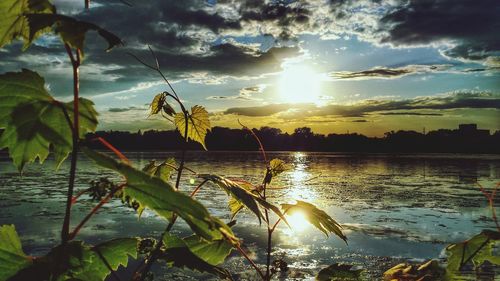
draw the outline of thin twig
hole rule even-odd
[[[241,247],[239,244],[236,244],[235,247],[238,251],[251,265],[257,272],[263,280],[265,280],[265,276],[258,266],[255,263],[246,253]]]
[[[115,147],[103,138],[102,137],[98,137],[92,140],[94,141],[98,141],[100,142],[109,149],[117,155],[120,159],[128,164],[130,164],[130,162],[128,158]]]
[[[243,129],[249,131],[253,136],[255,138],[259,145],[259,150],[260,150],[263,156],[265,162],[267,167],[268,163],[266,153],[262,144],[260,140],[256,134],[250,129],[246,126],[241,123],[239,119],[238,118],[238,122],[242,127]]]
[[[69,231],[71,214],[71,210],[73,198],[74,184],[76,175],[77,155],[78,151],[79,129],[79,77],[80,55],[80,51],[76,48],[76,60],[70,47],[68,44],[65,44],[65,48],[72,64],[73,72],[73,116],[72,139],[72,143],[71,162],[67,196],[65,215],[62,228],[61,235],[62,244],[66,244],[70,239]]]
[[[75,228],[71,233],[70,235],[70,239],[69,240],[73,239],[78,234],[81,229],[90,218],[105,204],[113,197],[115,193],[122,189],[123,189],[126,184],[125,182],[114,189],[104,198],[95,206]]]

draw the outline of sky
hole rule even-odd
[[[238,120],[250,127],[272,126],[287,132],[306,126],[321,134],[355,132],[371,136],[381,136],[390,130],[432,130],[440,128],[455,129],[460,123],[477,123],[480,128],[500,131],[500,2],[496,0],[312,0],[308,1],[222,0],[185,0],[181,1],[149,0],[126,0],[129,5],[117,0],[93,0],[88,11],[83,8],[84,0],[54,0],[57,12],[95,23],[119,36],[125,44],[106,53],[106,43],[94,33],[87,34],[84,60],[81,69],[81,95],[93,100],[99,113],[99,130],[125,130],[172,129],[173,125],[164,119],[148,116],[149,104],[155,95],[168,89],[159,74],[146,68],[128,54],[132,53],[149,63],[154,63],[148,45],[156,52],[162,70],[187,107],[202,105],[209,111],[212,126],[239,128]],[[40,38],[24,52],[20,41],[0,49],[0,73],[28,68],[40,72],[53,95],[62,100],[70,100],[72,96],[71,65],[58,36],[51,35]]]

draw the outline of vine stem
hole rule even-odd
[[[69,230],[74,188],[77,162],[79,132],[79,68],[81,60],[80,59],[80,50],[76,48],[76,59],[71,48],[68,44],[64,44],[65,48],[71,62],[73,70],[73,116],[72,139],[72,143],[71,162],[69,178],[67,197],[65,215],[62,228],[61,235],[62,244],[66,244],[70,239]]]
[[[123,183],[114,189],[104,198],[97,204],[75,228],[69,235],[69,240],[74,239],[81,229],[92,216],[105,204],[115,195],[115,193],[119,191],[125,187],[126,183]]]
[[[167,92],[163,92],[167,95],[171,97],[179,104],[185,119],[184,140],[181,155],[181,161],[177,170],[177,176],[175,185],[175,189],[179,190],[180,181],[184,168],[188,139],[188,130],[189,114],[180,99],[175,90],[162,72],[159,63],[157,56],[149,45],[148,47],[155,60],[155,66],[152,66],[144,62],[134,55],[130,54],[132,56],[143,65],[154,70],[160,74],[160,75],[172,91],[173,95]],[[167,226],[165,230],[162,234],[155,248],[151,253],[148,258],[145,259],[143,263],[138,266],[132,277],[133,280],[138,280],[143,281],[146,277],[146,273],[149,272],[153,264],[159,256],[161,248],[163,245],[163,238],[172,228],[176,221],[177,216],[174,214],[171,222]],[[197,189],[201,188],[205,180]],[[193,195],[198,191],[195,191]]]
[[[500,187],[500,182],[496,184],[492,192],[490,193],[487,192],[482,185],[478,182],[475,183],[479,186],[480,190],[484,195],[487,199],[492,213],[492,218],[495,224],[498,231],[500,232],[500,224],[497,217],[495,208],[494,201],[498,187]]]
[[[246,253],[241,247],[240,245],[237,245],[235,246],[239,253],[247,260],[260,276],[263,280],[266,280],[265,276],[258,266],[255,263]]]
[[[267,226],[267,246],[266,253],[267,251],[266,260],[266,274],[261,276],[263,280],[271,280],[270,266],[271,262],[272,240],[272,236],[275,228],[279,222],[279,219],[272,228],[269,219],[269,213],[267,209],[264,209],[264,213]],[[242,126],[244,130],[246,130],[251,133],[251,134],[257,142],[259,146],[259,150],[261,151],[266,168],[266,174],[263,180],[262,185],[262,199],[267,202],[266,193],[267,186],[266,181],[267,175],[270,171],[270,169],[264,147],[258,136],[253,131],[243,124],[242,124],[238,118],[238,123]]]

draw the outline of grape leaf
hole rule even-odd
[[[167,102],[165,102],[162,108],[164,113],[170,116],[174,116],[176,113],[173,107]]]
[[[316,279],[318,281],[323,281],[346,280],[344,281],[350,280],[354,281],[355,280],[361,280],[361,274],[363,270],[361,269],[352,269],[353,265],[335,263],[323,269],[317,274]]]
[[[267,168],[266,175],[264,181],[267,184],[269,184],[273,178],[277,176],[283,172],[291,168],[282,160],[278,159],[272,159],[269,164],[269,167]]]
[[[218,265],[224,262],[227,256],[231,253],[232,245],[228,241],[224,240],[218,240],[208,241],[196,235],[192,235],[183,239],[187,246],[189,247],[190,251],[206,262],[212,265]]]
[[[129,257],[137,258],[138,238],[121,238],[108,241],[95,246],[86,245],[81,241],[72,241],[64,245],[60,245],[54,248],[45,256],[35,259],[32,264],[16,273],[9,281],[38,280],[58,280],[56,281],[74,280],[103,281],[109,274],[120,266],[127,266]]]
[[[246,207],[256,215],[260,223],[263,218],[265,221],[265,218],[260,210],[259,205],[266,209],[271,210],[277,214],[280,218],[286,222],[286,219],[279,209],[275,206],[269,203],[241,186],[236,182],[217,175],[202,174],[198,177],[211,181],[224,190],[227,194],[231,196]]]
[[[238,200],[233,197],[232,196],[229,200],[228,204],[231,214],[231,220],[233,220],[238,213],[246,206],[243,204]],[[257,190],[252,184],[244,181],[239,181],[238,184],[243,188],[252,193],[256,195],[258,195]]]
[[[447,280],[452,280],[456,275],[460,276],[460,271],[462,267],[470,262],[472,262],[476,268],[483,264],[486,260],[495,265],[500,265],[500,256],[493,254],[493,247],[500,244],[500,232],[488,230],[483,230],[481,233],[464,242],[449,245],[446,249],[447,259],[447,265],[446,274]]]
[[[295,212],[299,212],[303,213],[304,217],[313,225],[321,231],[328,237],[329,233],[332,232],[347,243],[347,237],[342,233],[342,229],[341,225],[332,218],[325,212],[319,209],[312,204],[302,201],[297,200],[297,202],[295,205],[289,204],[281,204],[282,209],[283,209],[285,214],[292,214]]]
[[[0,227],[0,280],[6,280],[17,273],[18,271],[31,265],[31,259],[23,252],[20,239],[15,229],[14,225],[4,225]]]
[[[25,17],[27,18],[29,27],[29,40],[31,41],[39,31],[54,27],[54,32],[60,35],[62,42],[69,44],[71,47],[79,49],[83,53],[85,37],[86,33],[90,30],[96,31],[101,37],[107,41],[108,45],[107,51],[108,51],[115,47],[123,44],[120,38],[108,31],[92,23],[82,21],[66,16],[58,14],[26,14]]]
[[[22,39],[24,42],[24,49],[26,49],[36,37],[49,29],[40,29],[33,33],[29,28],[25,14],[51,14],[55,12],[55,7],[47,0],[2,0],[0,3],[0,14],[2,15],[0,18],[0,48],[11,42],[15,39]]]
[[[154,115],[159,113],[165,103],[165,95],[164,93],[160,93],[155,96],[150,106],[151,112],[150,110],[150,115]]]
[[[211,128],[208,113],[203,106],[196,105],[191,108],[191,114],[188,115],[187,130],[187,137],[192,140],[201,144],[205,150],[207,149],[205,143],[205,138],[208,132]],[[186,119],[183,113],[181,112],[176,114],[174,118],[174,122],[182,137],[186,137],[186,132],[185,128],[186,124]]]
[[[192,252],[186,242],[178,237],[173,235],[167,232],[163,238],[163,242],[165,247],[162,252],[160,258],[166,261],[168,265],[183,268],[185,267],[190,269],[213,274],[217,276],[222,279],[231,279],[231,275],[228,271],[224,269],[211,264],[207,262]]]
[[[172,174],[175,170],[174,167],[176,166],[176,162],[174,158],[169,158],[159,164],[156,164],[156,161],[152,160],[141,170],[152,176],[155,176],[160,178],[165,181],[169,181]]]
[[[183,193],[177,191],[168,183],[156,177],[152,177],[146,173],[136,169],[125,163],[116,161],[116,160],[102,153],[96,152],[82,146],[82,151],[99,165],[117,172],[123,175],[126,179],[126,184],[123,190],[123,196],[135,200],[140,204],[140,208],[148,208],[165,218],[169,220],[171,212],[177,213],[180,217],[184,219],[194,232],[208,240],[221,239],[228,236],[235,239],[229,227],[210,215],[205,207],[197,201]]]
[[[6,128],[0,137],[0,148],[8,148],[10,156],[20,172],[24,169],[25,164],[34,162],[37,158],[41,164],[48,156],[51,145],[54,150],[57,168],[67,156],[72,149],[72,130],[65,114],[67,112],[69,120],[73,120],[73,102],[63,103],[52,98],[44,86],[44,79],[35,72],[23,68],[22,72],[11,72],[0,75],[0,128]],[[86,133],[95,131],[97,125],[96,112],[91,101],[80,97],[79,101],[80,137],[84,137]]]

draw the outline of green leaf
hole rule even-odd
[[[188,268],[192,270],[196,270],[202,272],[206,272],[217,276],[222,279],[231,279],[231,275],[228,271],[224,269],[211,264],[207,262],[191,251],[188,245],[185,241],[167,232],[163,239],[164,247],[162,254],[160,258],[164,260],[171,266],[183,268]]]
[[[31,41],[39,31],[54,27],[55,33],[60,35],[62,42],[69,44],[71,47],[79,49],[83,53],[85,37],[86,33],[91,30],[97,32],[101,37],[107,41],[108,45],[107,51],[108,51],[115,47],[123,44],[120,38],[108,31],[92,23],[78,20],[67,16],[56,14],[26,14],[26,18],[28,19],[29,29],[29,37]]]
[[[231,220],[233,220],[238,213],[246,206],[243,204],[238,200],[233,197],[232,196],[229,200],[228,204],[231,214]],[[238,184],[243,188],[252,193],[256,195],[258,195],[257,190],[252,184],[244,181],[239,181]]]
[[[317,274],[316,279],[317,281],[350,280],[361,280],[361,274],[363,270],[362,269],[352,270],[353,265],[335,263],[323,269]]]
[[[277,214],[280,218],[286,222],[286,219],[279,209],[275,206],[269,203],[258,196],[252,193],[246,189],[236,182],[217,175],[212,175],[204,174],[198,176],[204,179],[211,181],[224,190],[229,195],[240,203],[246,207],[256,215],[260,223],[262,219],[266,220],[259,208],[260,206],[266,209],[271,210]]]
[[[170,116],[174,116],[176,113],[173,107],[167,102],[165,102],[162,108],[164,113]]]
[[[82,264],[82,268],[78,270],[72,269],[72,271],[78,272],[73,278],[84,280],[104,280],[110,272],[109,267],[115,272],[119,266],[126,266],[128,263],[129,256],[135,259],[137,258],[138,239],[134,238],[122,238],[120,239],[115,239],[102,243],[91,248],[85,248],[85,252],[88,256],[87,260],[91,261]],[[84,253],[83,259],[86,255]]]
[[[55,280],[59,281],[72,280],[103,281],[111,272],[111,270],[115,271],[120,266],[127,266],[129,257],[137,258],[138,239],[134,238],[122,238],[108,241],[93,247],[89,245],[85,245],[82,241],[72,241],[64,245],[60,245],[52,249],[46,256],[35,259],[32,265],[23,269],[10,279],[11,281],[32,280]]]
[[[464,242],[449,245],[446,249],[447,259],[447,267],[446,272],[447,280],[452,280],[456,275],[460,276],[461,267],[471,262],[472,262],[475,268],[479,267],[486,261],[496,265],[500,265],[500,256],[494,255],[493,250],[494,246],[500,245],[500,232],[488,230],[483,230],[481,233]]]
[[[164,93],[160,93],[155,96],[150,106],[151,112],[150,110],[150,115],[154,115],[159,113],[165,103],[166,98]]]
[[[171,212],[175,212],[186,221],[193,231],[207,240],[221,239],[228,236],[235,239],[229,227],[210,215],[205,207],[197,201],[183,193],[177,191],[168,183],[156,177],[152,177],[146,173],[136,169],[123,162],[119,162],[105,154],[93,151],[84,147],[81,150],[98,164],[104,167],[115,171],[123,175],[126,179],[126,185],[123,190],[123,196],[134,200],[138,202],[142,208],[148,208],[164,218],[169,219]]]
[[[22,39],[24,42],[24,49],[28,47],[35,38],[48,30],[49,29],[40,29],[34,32],[29,29],[28,23],[25,14],[51,14],[55,12],[55,7],[47,0],[2,0],[0,3],[0,48],[11,42],[15,39]]]
[[[160,178],[165,181],[169,181],[172,174],[175,170],[174,167],[176,166],[176,162],[174,158],[169,158],[159,164],[156,164],[156,161],[153,160],[148,163],[142,170],[148,174],[152,176],[155,176]]]
[[[290,167],[283,160],[277,159],[272,159],[270,162],[266,172],[266,174],[264,182],[267,184],[269,184],[273,178],[277,176],[283,172],[290,169]]]
[[[11,72],[0,75],[0,128],[6,128],[0,137],[0,149],[8,147],[10,156],[20,172],[24,168],[25,164],[34,162],[37,158],[41,164],[48,157],[50,146],[54,149],[57,168],[72,150],[72,130],[68,121],[73,119],[73,102],[62,103],[52,98],[44,86],[45,80],[35,72],[23,68],[22,72]],[[95,131],[97,124],[97,113],[93,107],[93,103],[87,99],[79,98],[80,138],[84,137],[86,133]],[[68,116],[64,115],[66,110]]]
[[[191,252],[208,263],[212,265],[218,265],[224,262],[227,256],[231,253],[232,245],[228,241],[224,240],[218,240],[208,241],[196,235],[194,235],[183,239],[186,244],[189,248]]]
[[[306,220],[307,220],[313,225],[321,231],[328,237],[329,233],[333,233],[343,240],[347,243],[347,237],[342,233],[342,229],[341,225],[332,218],[325,212],[319,209],[312,204],[302,201],[297,200],[297,202],[295,205],[287,204],[281,204],[282,209],[283,209],[285,214],[291,215],[296,212],[299,212],[303,214]]]
[[[196,105],[191,108],[191,114],[188,115],[187,130],[187,137],[192,140],[201,144],[206,151],[205,138],[207,134],[211,127],[208,113],[203,106]],[[174,118],[174,122],[182,137],[186,138],[186,128],[185,130],[186,123],[186,119],[183,113],[177,113]]]
[[[15,229],[14,225],[4,225],[0,227],[0,281],[6,280],[12,276],[14,276],[18,271],[31,265],[31,259],[23,252],[20,239]]]

